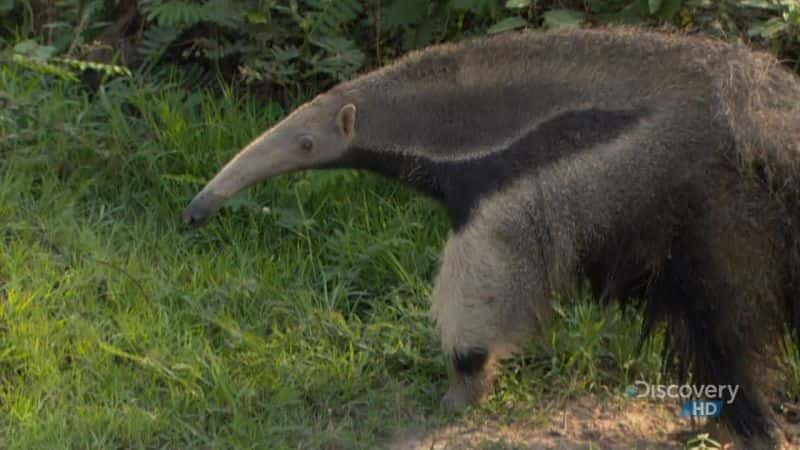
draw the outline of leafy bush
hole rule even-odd
[[[54,2],[39,0],[0,0],[0,34],[5,44],[4,58],[52,73],[91,69],[110,75],[121,72],[114,66],[121,65],[163,77],[176,64],[195,76],[189,80],[213,80],[215,75],[297,95],[312,85],[317,89],[346,78],[363,69],[377,66],[410,49],[484,33],[495,33],[525,27],[552,27],[600,24],[638,24],[650,26],[666,25],[686,30],[703,30],[725,38],[745,38],[772,49],[798,70],[800,50],[800,0],[442,0],[201,0],[65,0]],[[78,65],[75,61],[93,61],[101,66]],[[39,45],[25,44],[21,50],[19,43],[31,40]]]

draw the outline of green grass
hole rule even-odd
[[[439,253],[448,232],[445,217],[434,204],[397,185],[364,173],[332,172],[286,176],[249,191],[233,201],[206,229],[185,231],[180,216],[189,199],[236,150],[282,116],[282,108],[249,100],[230,92],[190,92],[176,85],[157,86],[126,80],[110,82],[97,92],[85,92],[80,85],[36,77],[13,66],[0,67],[0,436],[1,448],[370,448],[385,442],[399,429],[415,424],[453,423],[493,415],[543,414],[536,406],[541,396],[617,391],[637,377],[657,378],[658,358],[654,353],[636,354],[637,315],[622,317],[619,310],[604,310],[584,298],[559,310],[559,326],[522,358],[507,362],[498,390],[486,406],[459,418],[445,416],[437,404],[446,387],[446,365],[427,315],[428,299]]]

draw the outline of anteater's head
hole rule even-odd
[[[254,140],[225,165],[221,170],[194,198],[185,211],[185,221],[191,225],[201,225],[222,206],[226,200],[241,190],[258,182],[282,173],[327,166],[337,161],[352,146],[355,135],[356,108],[354,104],[343,101],[337,96],[324,94],[300,107],[289,116]]]

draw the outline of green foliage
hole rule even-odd
[[[659,333],[647,342],[630,338],[639,334],[641,321],[640,314],[633,307],[624,308],[600,306],[591,296],[587,288],[566,301],[552,303],[560,329],[550,331],[549,341],[538,350],[549,355],[549,360],[544,367],[545,373],[544,378],[555,384],[570,380],[569,384],[562,388],[576,392],[596,389],[601,384],[620,384],[624,386],[642,379],[650,379],[660,371],[661,363],[656,350],[663,346],[663,338]],[[646,345],[645,351],[639,352],[640,345]]]
[[[289,0],[145,0],[138,2],[131,0],[64,0],[52,3],[4,0],[0,5],[2,31],[8,43],[34,39],[42,49],[51,49],[49,56],[116,65],[120,62],[154,74],[163,74],[161,67],[178,65],[233,80],[238,80],[293,94],[305,92],[310,85],[320,89],[418,47],[484,33],[492,34],[527,27],[554,27],[605,24],[669,25],[684,29],[702,29],[725,38],[744,37],[766,46],[797,67],[800,60],[800,0],[588,0],[584,1],[526,0]],[[38,68],[58,75],[58,68],[44,66],[40,57]],[[32,67],[31,60],[17,57],[15,62]],[[98,48],[105,49],[105,56],[98,57]]]
[[[691,439],[687,442],[687,450],[717,450],[723,448],[722,444],[710,437],[709,433],[701,433]]]
[[[547,11],[543,15],[543,22],[546,27],[551,28],[577,26],[581,24],[585,19],[585,15],[581,12],[573,10],[557,9]]]
[[[10,61],[42,74],[57,76],[62,79],[75,81],[79,80],[77,74],[91,70],[102,74],[107,77],[118,75],[131,76],[131,71],[126,67],[118,65],[89,61],[85,61],[68,57],[55,57],[56,47],[52,46],[40,45],[34,40],[24,40],[14,46],[10,53]]]

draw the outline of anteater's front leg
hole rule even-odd
[[[496,233],[482,233],[475,229],[468,229],[452,235],[445,248],[441,267],[434,290],[431,314],[441,336],[442,345],[451,365],[451,384],[442,401],[444,408],[459,411],[485,398],[492,388],[497,361],[512,354],[518,347],[530,338],[538,323],[535,289],[531,285],[536,277],[528,271],[529,264],[515,257],[516,250],[507,245]]]

